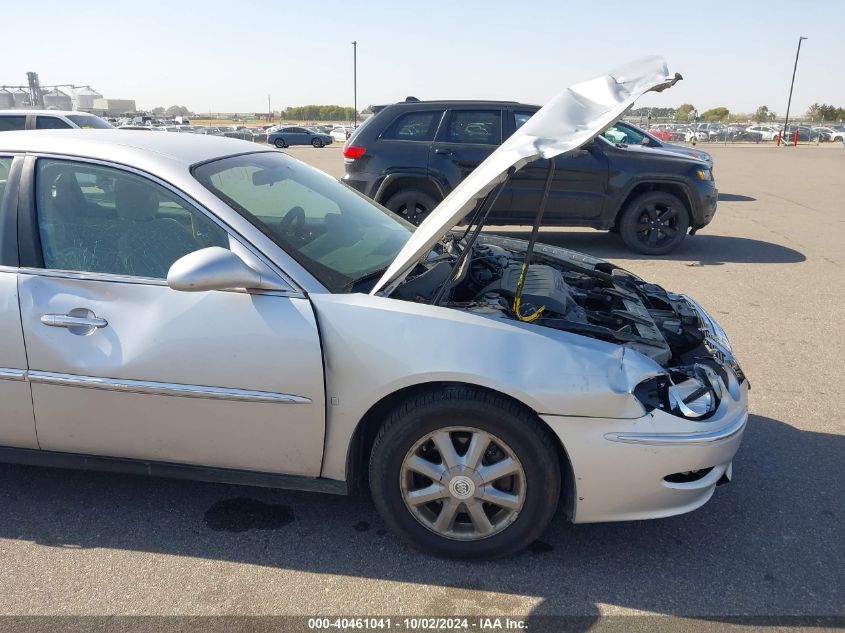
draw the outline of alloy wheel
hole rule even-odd
[[[676,208],[667,204],[651,202],[643,206],[639,215],[636,227],[637,238],[641,243],[650,248],[659,248],[674,240],[678,232],[678,212]]]

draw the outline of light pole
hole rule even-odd
[[[797,49],[792,78],[790,89],[788,102],[785,119],[784,128],[784,134],[786,133],[787,125],[788,127],[789,114],[794,85],[795,75],[796,75],[798,59],[800,54],[801,44],[802,41],[809,38],[800,35]]]
[[[352,41],[353,49],[353,87],[354,109],[354,122],[353,129],[357,128],[357,41]]]

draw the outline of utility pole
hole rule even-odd
[[[353,128],[356,129],[357,127],[357,117],[358,113],[357,106],[357,41],[352,41],[353,49],[353,88],[354,110],[354,123]]]
[[[809,38],[800,35],[798,43],[793,72],[789,95],[787,108],[784,125],[784,133],[785,135],[789,119],[789,114],[795,79],[797,69],[797,65],[800,53],[801,45],[802,41]]]
[[[272,122],[272,116],[271,101],[271,97],[269,93],[268,96],[268,122]]]

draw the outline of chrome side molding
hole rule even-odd
[[[743,431],[749,416],[745,413],[733,422],[719,429],[694,433],[611,433],[603,435],[607,440],[626,443],[656,445],[692,445],[709,444],[726,440],[731,438]]]
[[[286,404],[310,404],[312,399],[302,396],[272,392],[234,388],[230,388],[126,379],[104,378],[35,370],[26,371],[18,369],[0,368],[0,379],[11,380],[27,380],[33,383],[57,385],[153,395],[187,397],[205,399]]]

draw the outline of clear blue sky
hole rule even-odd
[[[420,98],[490,98],[542,103],[564,87],[650,53],[666,57],[670,70],[683,73],[685,80],[662,95],[648,95],[638,105],[671,106],[689,101],[702,110],[723,104],[733,111],[752,111],[762,103],[782,115],[785,110],[798,35],[810,37],[803,43],[792,110],[802,114],[816,100],[845,107],[845,80],[841,71],[845,52],[845,0],[677,2],[536,0],[532,1],[466,0],[274,2],[254,0],[186,2],[153,0],[101,2],[4,2],[0,32],[3,51],[0,84],[24,84],[26,71],[37,70],[43,84],[64,83],[89,84],[109,98],[134,98],[141,109],[179,104],[196,111],[266,111],[268,92],[274,108],[313,103],[352,105],[352,39],[358,40],[358,105],[391,102],[412,94]]]

